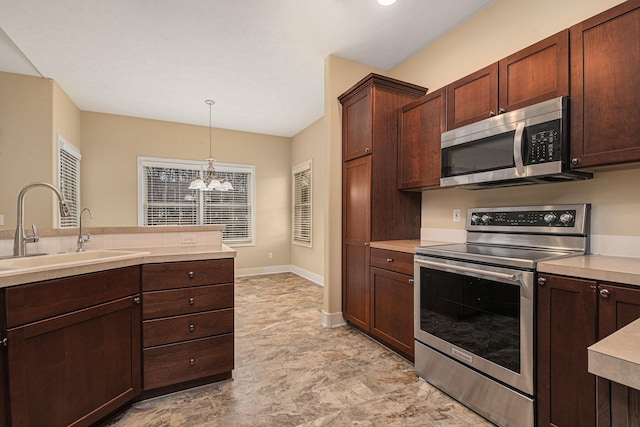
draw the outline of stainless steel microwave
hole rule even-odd
[[[496,116],[475,123],[445,132],[441,136],[441,187],[455,186],[474,189],[529,184],[591,179],[592,173],[570,171],[568,139],[568,97],[560,97]]]

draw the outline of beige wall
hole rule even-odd
[[[340,169],[341,165],[340,145],[341,141],[340,108],[336,98],[371,70],[435,90],[544,38],[622,2],[618,0],[497,0],[489,6],[387,73],[335,57],[329,57],[325,62],[325,125],[327,129],[327,216],[325,259],[325,295],[324,310],[332,313],[341,311],[341,233]],[[640,211],[639,192],[635,189],[640,181],[639,171],[598,172],[593,181],[476,191],[462,190],[436,190],[423,192],[422,215],[422,228],[464,228],[463,221],[459,224],[451,222],[452,208],[461,208],[466,215],[466,207],[486,205],[542,203],[589,202],[593,204],[592,232],[604,234],[640,235],[639,225],[631,219]],[[614,221],[605,219],[611,214],[617,215]]]
[[[82,194],[83,206],[91,207],[94,217],[90,226],[133,226],[137,224],[137,156],[173,158],[191,160],[203,160],[209,154],[209,132],[207,127],[113,115],[89,112],[82,112]],[[237,246],[236,268],[241,269],[286,265],[290,265],[290,194],[291,140],[287,138],[213,128],[213,154],[219,162],[248,164],[255,165],[256,181],[256,246]],[[268,252],[273,253],[273,259],[268,259]]]
[[[3,182],[0,186],[0,214],[4,215],[4,225],[0,225],[0,229],[16,229],[16,204],[17,196],[21,188],[34,181],[54,182],[54,171],[51,159],[52,151],[53,83],[50,79],[0,72],[0,178]],[[41,228],[52,228],[55,224],[53,213],[53,194],[46,189],[36,188],[29,191],[25,198],[25,225],[30,228],[32,223]]]
[[[324,275],[324,244],[325,188],[325,152],[324,148],[325,134],[324,118],[321,118],[293,137],[291,147],[291,167],[309,160],[312,160],[312,217],[313,221],[312,230],[312,247],[307,247],[296,245],[291,245],[291,265],[295,266],[320,276]]]

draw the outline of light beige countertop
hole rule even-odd
[[[224,244],[219,245],[186,245],[174,247],[153,247],[149,248],[120,250],[116,249],[102,250],[89,250],[79,253],[67,253],[32,257],[0,259],[0,288],[34,282],[78,275],[135,265],[152,263],[232,258],[236,256],[236,251]]]
[[[640,318],[589,347],[588,348],[588,371],[593,374],[627,386],[640,390]]]
[[[640,286],[640,258],[610,256],[598,255],[587,255],[567,258],[537,263],[537,270],[540,272],[570,276],[601,281],[620,283]]]
[[[422,240],[391,240],[389,241],[379,241],[371,242],[370,247],[408,253],[415,253],[415,247],[420,246],[426,246],[443,245],[449,242],[434,241]]]

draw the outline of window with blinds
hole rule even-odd
[[[216,176],[231,182],[235,189],[227,191],[205,190],[188,190],[189,183],[197,176],[206,172],[207,164],[203,162],[194,162],[168,159],[146,158],[138,157],[139,205],[138,225],[145,226],[172,225],[226,225],[223,234],[223,241],[228,244],[252,244],[254,240],[254,182],[255,168],[250,165],[225,164],[215,163]]]
[[[81,155],[78,149],[58,134],[58,187],[61,191],[65,199],[68,208],[71,216],[65,217],[58,216],[58,224],[60,228],[67,228],[78,227],[79,220],[80,194],[80,165]]]
[[[312,246],[312,162],[310,160],[296,166],[292,169],[292,206],[292,242],[295,244],[310,247]]]

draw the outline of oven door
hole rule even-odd
[[[534,308],[534,272],[512,268],[498,267],[445,259],[416,255],[415,259],[414,312],[416,340],[452,359],[456,360],[501,382],[532,396],[534,392],[533,360]]]

